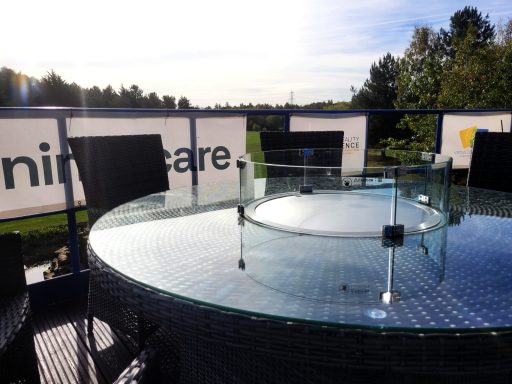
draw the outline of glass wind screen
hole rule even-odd
[[[318,235],[351,237],[382,236],[386,233],[417,233],[445,225],[448,211],[448,190],[450,182],[451,158],[429,153],[386,150],[370,150],[359,153],[357,159],[347,157],[352,154],[343,154],[342,149],[303,149],[249,153],[239,158],[240,178],[240,204],[244,217],[258,224],[290,232]]]

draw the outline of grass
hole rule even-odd
[[[19,231],[22,237],[23,255],[24,264],[29,268],[39,265],[45,264],[57,257],[55,252],[68,244],[68,237],[67,214],[61,213],[38,217],[16,220],[0,223],[0,233],[4,232]],[[83,210],[76,212],[77,229],[79,236],[81,266],[86,265],[86,241],[87,211]]]
[[[247,153],[254,152],[260,152],[261,150],[259,132],[251,131],[247,131],[246,144],[246,151]]]
[[[22,234],[48,227],[53,227],[67,225],[67,215],[64,213],[56,214],[38,217],[25,219],[11,221],[3,223],[0,223],[0,233],[14,231],[18,231]],[[87,222],[87,211],[83,210],[76,213],[76,219],[77,223],[83,223]]]
[[[256,162],[264,163],[264,157],[262,152],[261,154],[261,148],[259,132],[249,131],[247,133],[247,146],[246,144],[247,153],[256,152],[260,152],[254,155],[253,155],[251,159]],[[266,178],[266,166],[259,166],[255,168],[255,172],[254,178]]]

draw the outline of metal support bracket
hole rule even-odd
[[[380,292],[379,299],[382,303],[389,304],[396,302],[400,302],[401,296],[400,292],[395,290],[391,290],[391,291]]]
[[[423,161],[432,162],[430,163],[435,163],[435,154],[433,153],[422,152],[421,155],[421,160]]]
[[[430,206],[431,204],[431,197],[426,195],[421,195],[421,193],[418,197],[418,202],[424,205]]]
[[[401,246],[403,245],[404,235],[404,224],[397,224],[393,225],[382,225],[382,246],[386,248]]]
[[[388,167],[384,169],[384,178],[387,179],[393,179],[397,178],[401,176],[407,175],[407,168],[405,167],[399,167],[395,166],[397,167]]]
[[[387,225],[383,225],[382,228],[382,236],[388,238],[390,238],[403,237],[404,233],[404,225],[402,224],[397,224],[393,225],[389,224]]]
[[[300,184],[299,189],[300,194],[308,194],[313,193],[313,186],[311,185],[301,185]]]

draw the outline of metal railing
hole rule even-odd
[[[193,122],[196,118],[238,116],[242,114],[248,116],[281,116],[283,131],[290,131],[290,117],[296,114],[343,116],[349,114],[363,114],[368,117],[374,115],[437,115],[435,131],[436,138],[433,152],[439,153],[442,145],[442,131],[444,115],[448,113],[468,113],[497,112],[512,113],[512,109],[476,109],[472,110],[458,109],[427,110],[413,109],[401,109],[397,110],[383,109],[327,110],[305,109],[223,109],[217,110],[203,109],[172,110],[162,109],[122,109],[84,108],[14,108],[0,108],[0,119],[12,118],[21,119],[27,118],[34,119],[57,119],[59,127],[65,126],[64,120],[75,117],[126,117],[130,118],[143,117],[184,117]],[[48,213],[5,219],[0,219],[0,223],[10,221],[59,213],[66,213],[68,223],[72,273],[68,275],[33,284],[29,288],[34,305],[43,305],[51,301],[57,301],[86,293],[87,289],[88,271],[80,271],[80,265],[76,215],[76,211],[84,208],[82,207],[55,211]],[[54,296],[54,300],[47,299]],[[367,133],[368,131],[368,118],[367,120]]]

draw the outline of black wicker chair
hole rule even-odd
[[[512,133],[486,132],[476,132],[474,142],[468,179],[468,186],[508,192],[512,192]]]
[[[113,384],[133,384],[154,383],[159,381],[159,376],[156,358],[156,353],[154,349],[150,348],[144,348],[139,354],[121,374]]]
[[[0,383],[36,383],[40,382],[31,321],[29,299],[26,284],[21,248],[21,238],[18,232],[0,234],[0,253],[2,269],[2,277],[0,281]]]
[[[78,168],[86,199],[90,227],[106,212],[128,201],[153,193],[161,192],[170,189],[161,135],[132,135],[126,136],[75,137],[67,139]],[[141,349],[145,339],[157,326],[145,320],[141,314],[134,311],[128,306],[123,304],[100,286],[102,270],[89,259],[90,274],[88,312],[88,332],[93,333],[93,317],[97,317],[114,328],[133,338]]]
[[[344,131],[305,131],[293,132],[271,131],[261,131],[260,136],[261,150],[265,152],[265,162],[271,164],[283,164],[300,166],[304,165],[304,160],[302,150],[306,148],[311,149],[323,149],[331,148],[340,150],[332,151],[318,151],[311,156],[308,160],[308,165],[313,166],[332,166],[334,169],[329,171],[332,176],[341,174],[340,168],[342,164],[342,155]],[[287,167],[267,167],[267,178],[282,177],[299,177],[304,173],[302,169]],[[319,169],[314,171],[310,170],[310,175],[319,176],[324,171]]]
[[[121,374],[115,382],[115,384],[120,384],[129,383],[133,384],[146,383],[176,383],[180,382],[181,365],[180,360],[180,352],[182,341],[177,334],[162,327],[151,334],[146,341],[144,348],[139,354]]]

